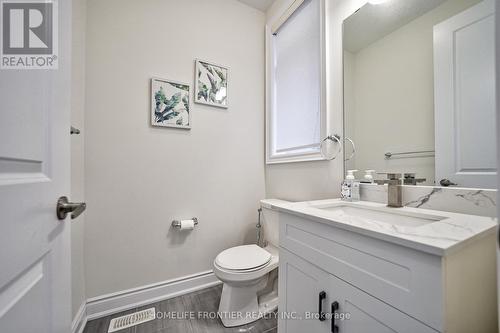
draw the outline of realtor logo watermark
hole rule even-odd
[[[57,0],[33,0],[29,1],[9,0],[0,0],[1,34],[0,69],[58,69],[58,29]]]

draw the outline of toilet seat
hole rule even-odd
[[[230,248],[223,251],[216,257],[215,262],[216,265],[226,271],[239,272],[246,272],[258,270],[268,264],[271,260],[272,256],[269,252],[254,244],[250,245],[246,245]]]

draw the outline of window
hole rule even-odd
[[[319,149],[320,141],[326,133],[324,111],[324,100],[322,92],[323,82],[323,39],[322,0],[296,0],[292,5],[271,27],[268,31],[269,49],[268,60],[269,98],[267,112],[267,163],[279,163],[322,159]]]

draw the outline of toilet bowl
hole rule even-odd
[[[224,326],[231,327],[243,325],[257,320],[263,316],[276,310],[278,305],[278,277],[279,253],[277,212],[270,210],[265,200],[261,201],[264,233],[267,244],[263,249],[255,244],[238,246],[227,249],[218,254],[213,263],[214,274],[224,283],[219,307],[219,316]]]

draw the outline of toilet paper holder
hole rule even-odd
[[[171,224],[173,228],[180,229],[181,227],[181,221],[179,220],[173,220]],[[197,226],[198,224],[198,219],[195,217],[192,218],[192,219],[194,223],[194,226]]]

